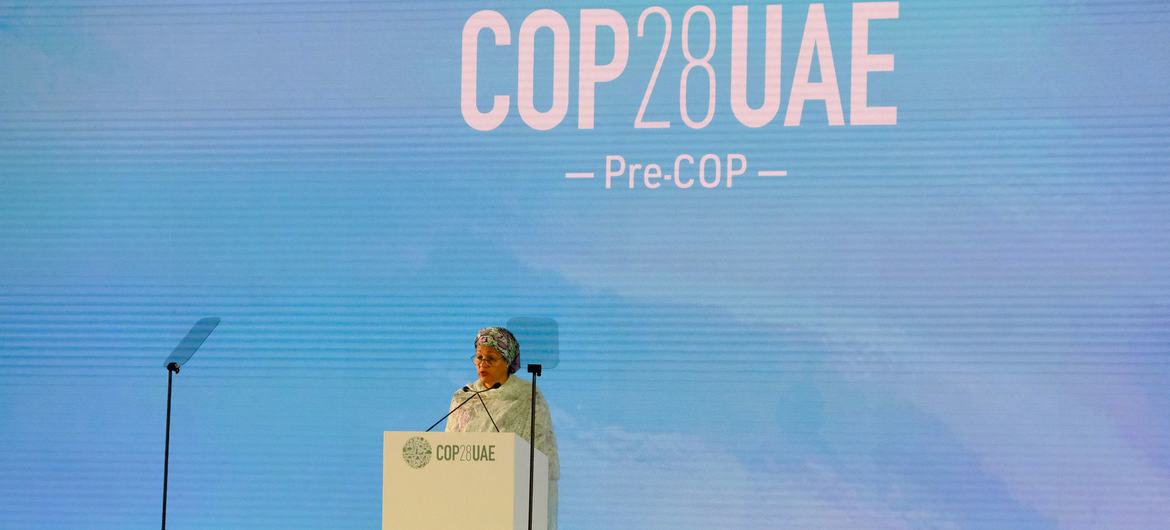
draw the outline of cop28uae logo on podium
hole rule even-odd
[[[422,468],[430,462],[432,454],[432,447],[423,437],[416,436],[407,440],[404,445],[402,450],[403,458],[406,464],[416,469]]]

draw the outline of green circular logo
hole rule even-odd
[[[430,444],[422,437],[416,436],[407,440],[403,446],[402,452],[404,461],[413,468],[418,469],[423,467],[429,463],[432,455],[432,449]]]

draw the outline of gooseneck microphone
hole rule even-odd
[[[473,394],[467,398],[456,407],[440,418],[425,431],[423,432],[429,432],[445,419],[463,406],[472,399],[485,392],[499,388],[502,384],[497,382],[491,387],[487,389],[479,391],[474,391],[468,386],[462,387],[461,391],[466,392],[473,392]]]
[[[478,397],[481,403],[491,422],[497,433],[500,431],[485,402],[480,393],[475,393],[476,397]],[[497,389],[500,385],[500,383],[497,383],[492,387]]]

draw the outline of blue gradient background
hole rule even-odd
[[[561,446],[561,528],[1165,528],[1170,518],[1170,208],[1170,11],[1163,2],[901,2],[900,19],[872,23],[870,51],[896,55],[896,71],[871,75],[870,104],[898,106],[897,127],[827,127],[823,104],[809,103],[801,127],[742,128],[727,108],[731,4],[717,4],[717,118],[704,130],[687,130],[677,116],[678,28],[688,4],[668,4],[676,31],[647,119],[672,119],[670,130],[634,130],[631,124],[658,51],[660,22],[636,38],[637,15],[649,4],[313,1],[0,2],[0,528],[145,528],[159,523],[166,382],[162,361],[196,318],[217,314],[224,322],[176,380],[168,524],[175,528],[377,528],[380,510],[381,431],[422,429],[444,412],[451,390],[475,377],[466,359],[475,329],[519,316],[553,317],[560,324],[560,364],[543,379]],[[469,129],[458,111],[462,23],[477,9],[500,9],[516,33],[525,14],[545,6],[560,11],[573,29],[572,97],[567,121],[551,132],[530,131],[513,110],[504,126],[487,134]],[[731,190],[604,190],[601,181],[566,181],[562,173],[599,168],[605,153],[666,164],[677,154],[742,151],[754,168],[788,169],[785,179],[741,178]],[[615,7],[631,26],[631,61],[621,79],[599,87],[597,129],[576,130],[577,10],[582,7]],[[515,91],[514,46],[481,52],[481,98]],[[847,115],[850,3],[829,2],[828,22]],[[786,106],[807,3],[785,3],[782,73]],[[763,7],[751,10],[751,98],[759,102]],[[549,105],[550,66],[537,60],[537,105]],[[537,52],[547,59],[550,39],[542,33]]]

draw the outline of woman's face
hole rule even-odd
[[[508,377],[508,369],[509,363],[494,347],[484,344],[479,344],[476,348],[476,355],[473,361],[480,380],[485,387],[489,388],[497,382],[502,384]]]

